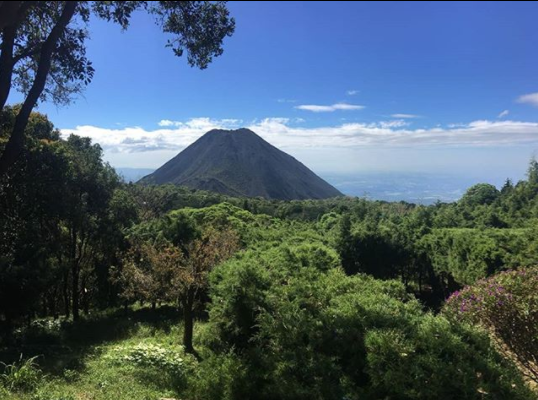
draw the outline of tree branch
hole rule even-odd
[[[45,87],[46,81],[51,68],[52,57],[59,39],[64,32],[74,14],[78,4],[78,1],[67,1],[61,15],[57,23],[52,30],[42,46],[40,54],[38,67],[34,81],[26,98],[16,118],[14,127],[9,140],[3,153],[0,159],[0,175],[5,174],[11,165],[15,163],[24,146],[24,132],[32,110],[37,102]]]
[[[13,63],[15,64],[19,61],[30,56],[32,56],[38,53],[39,52],[39,48],[38,46],[34,46],[27,49],[27,50],[20,53],[14,57],[13,58]]]
[[[0,8],[0,14],[3,18],[6,12],[3,10],[7,7],[11,7],[12,4],[19,3],[16,10],[11,10],[13,13],[1,29],[2,31],[2,42],[0,48],[1,53],[0,56],[0,112],[4,107],[10,92],[14,65],[21,58],[13,58],[13,52],[17,29],[24,19],[28,10],[38,2],[4,2]]]
[[[16,26],[11,25],[4,28],[2,32],[2,41],[0,51],[1,51],[0,58],[0,111],[2,111],[9,95],[11,84],[14,64],[13,59],[13,50],[16,33]]]

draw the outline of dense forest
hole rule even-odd
[[[124,183],[102,157],[102,149],[88,139],[74,136],[63,139],[45,115],[32,113],[26,132],[24,153],[0,180],[0,362],[0,397],[10,399],[144,399],[164,397],[198,399],[414,399],[535,398],[534,389],[538,379],[538,273],[538,162],[530,161],[527,179],[513,184],[509,179],[500,190],[489,184],[476,184],[456,203],[427,206],[344,197],[325,200],[283,201],[231,197],[169,185],[155,186]],[[17,106],[3,109],[2,145],[14,123]]]

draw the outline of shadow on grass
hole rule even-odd
[[[132,310],[119,309],[106,311],[83,317],[76,323],[64,320],[53,321],[47,320],[36,321],[29,327],[17,330],[5,343],[0,349],[0,361],[8,363],[18,360],[21,354],[26,358],[39,355],[39,364],[46,373],[57,375],[62,375],[65,369],[81,371],[84,367],[84,359],[87,354],[95,351],[97,346],[129,338],[134,335],[143,326],[168,334],[174,325],[178,324],[181,318],[177,309],[169,306],[163,306],[154,310],[147,308]]]

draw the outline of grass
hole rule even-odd
[[[191,356],[185,355],[180,344],[182,333],[179,316],[174,309],[164,307],[153,312],[148,309],[139,309],[126,316],[120,311],[95,316],[74,324],[66,322],[27,329],[14,338],[14,345],[0,351],[0,360],[4,360],[8,366],[15,353],[24,354],[25,359],[13,364],[3,373],[11,376],[17,371],[32,370],[35,374],[26,378],[22,375],[16,379],[23,380],[15,385],[0,384],[0,398],[8,400],[144,400],[166,398],[179,398],[186,387],[188,378],[197,366],[197,361]],[[195,340],[204,329],[204,323],[196,323]]]
[[[41,370],[36,362],[37,356],[26,359],[23,359],[21,354],[19,361],[11,364],[0,362],[0,367],[3,367],[3,372],[0,376],[0,384],[8,391],[29,391],[35,388],[41,380]]]

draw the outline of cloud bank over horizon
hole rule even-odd
[[[238,119],[193,118],[185,121],[166,119],[157,122],[154,129],[138,127],[108,128],[86,125],[60,129],[63,137],[73,134],[89,137],[103,148],[106,161],[117,167],[157,168],[211,129],[233,129],[247,127],[275,146],[294,156],[316,171],[343,173],[368,170],[382,170],[399,172],[409,170],[466,174],[479,173],[485,176],[497,169],[499,176],[514,177],[523,175],[529,159],[538,148],[538,122],[503,120],[478,120],[463,124],[425,128],[414,128],[409,119],[395,119],[369,123],[346,123],[322,126],[305,126],[305,121],[299,118],[267,118],[248,122]]]
[[[377,146],[390,147],[421,146],[464,146],[469,147],[492,146],[505,146],[538,144],[538,122],[529,122],[506,120],[499,121],[479,120],[464,124],[454,124],[446,127],[420,128],[411,128],[410,123],[402,119],[365,123],[347,123],[331,126],[309,127],[299,126],[301,119],[278,118],[267,118],[247,123],[238,119],[195,118],[185,121],[162,120],[157,123],[159,128],[149,130],[138,126],[119,128],[105,128],[89,125],[84,125],[61,129],[61,133],[65,137],[70,134],[89,137],[95,142],[100,144],[106,152],[116,152],[133,153],[160,150],[182,150],[211,129],[236,129],[240,127],[251,129],[273,145],[282,148],[315,147],[358,147]]]

